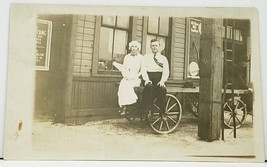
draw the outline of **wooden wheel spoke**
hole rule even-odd
[[[230,109],[231,113],[233,111],[231,107],[230,107],[228,103],[226,103],[226,105],[228,108],[229,109]]]
[[[166,111],[168,106],[170,102],[170,100],[172,98],[168,98],[166,106]]]
[[[231,115],[232,112],[227,110],[224,110],[224,114]]]
[[[224,114],[226,114],[226,116],[231,116],[231,112],[227,111],[224,110]]]
[[[168,115],[179,115],[181,113],[178,111],[176,112],[168,112]]]
[[[173,117],[168,116],[167,116],[170,120],[176,124],[178,123],[172,118]]]
[[[240,107],[242,108],[238,108],[238,110],[243,110],[244,108],[244,106]]]
[[[161,114],[157,113],[154,113],[151,115],[155,116],[159,116]]]
[[[161,131],[163,124],[164,121],[161,121],[159,129]]]
[[[244,112],[240,113],[241,112],[237,113],[236,114],[236,115],[241,116],[245,115],[242,113]]]
[[[235,117],[237,121],[241,124],[243,123],[239,120],[239,118],[238,117]]]
[[[167,130],[171,130],[170,129],[168,122],[169,121],[164,122],[166,123],[167,129]]]
[[[229,125],[230,121],[231,121],[233,117],[232,114],[227,124]]]
[[[235,107],[235,111],[238,107],[238,106],[240,103],[238,100],[237,103]]]
[[[175,103],[166,111],[168,112],[174,107],[178,104],[176,103]]]
[[[159,117],[150,125],[153,125],[159,121],[160,119],[160,117]]]
[[[154,103],[154,106],[159,110],[161,109]]]

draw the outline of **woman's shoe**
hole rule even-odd
[[[120,115],[125,115],[127,111],[127,107],[125,106],[123,106],[122,111],[121,110]]]

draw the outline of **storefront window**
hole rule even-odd
[[[169,61],[170,56],[168,48],[164,47],[167,46],[169,46],[168,42],[170,34],[169,31],[170,25],[169,27],[170,19],[169,17],[149,17],[148,20],[148,27],[146,43],[146,53],[147,53],[151,52],[150,45],[151,38],[152,39],[156,39],[160,41],[161,42],[161,46],[162,54],[166,56],[168,59]]]
[[[100,39],[99,52],[98,67],[98,71],[117,71],[117,69],[112,65],[112,61],[115,60],[120,63],[123,63],[124,56],[127,54],[127,45],[129,40],[130,24],[130,17],[118,16],[103,16],[102,19],[102,23],[100,29]]]
[[[233,81],[234,88],[246,88],[249,81],[249,76],[250,76],[249,72],[250,68],[250,54],[249,47],[250,43],[248,40],[249,38],[250,24],[249,20],[242,20],[224,19],[223,34],[224,39],[223,42],[224,56],[225,60],[229,60],[226,62],[230,62],[232,63],[228,63],[227,68],[224,72],[225,72],[224,80],[226,79],[225,76],[228,76],[228,81],[231,77],[235,78],[234,83]]]
[[[243,37],[241,31],[241,30],[234,28],[231,26],[226,26],[227,28],[227,33],[226,35],[227,39],[234,39],[236,41],[243,42]],[[226,32],[225,31],[225,25],[223,28],[223,32]],[[225,34],[223,33],[223,37],[225,37]]]

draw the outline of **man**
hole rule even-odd
[[[143,92],[143,100],[144,108],[146,112],[150,110],[153,105],[153,102],[156,97],[158,99],[158,103],[161,113],[161,114],[165,113],[166,101],[166,88],[165,83],[167,80],[169,76],[169,64],[167,58],[160,53],[160,43],[157,39],[152,39],[150,45],[150,46],[152,53],[146,54],[143,59],[142,64],[142,76],[145,83],[144,84],[145,86]]]

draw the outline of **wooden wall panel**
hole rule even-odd
[[[95,20],[96,20],[95,16],[91,15],[79,15],[76,24],[77,28],[76,35],[76,44],[74,60],[75,63],[72,65],[74,66],[73,71],[74,76],[88,77],[91,76],[92,63],[93,49],[94,42],[95,28]]]
[[[143,17],[137,17],[136,32],[137,30],[136,35],[136,40],[140,42],[142,41],[142,37],[143,25]]]
[[[114,108],[118,107],[117,95],[117,91],[118,89],[115,82],[110,82],[90,81],[83,81],[75,80],[74,82],[73,80],[73,85],[72,96],[73,94],[72,101],[72,109],[76,110],[77,109],[91,109],[110,108]]]
[[[173,44],[173,66],[172,68],[173,72],[173,79],[177,79],[182,80],[184,77],[184,68],[185,54],[186,28],[186,23],[185,25],[186,19],[184,18],[174,18],[173,22],[174,26],[173,35],[174,35]]]

